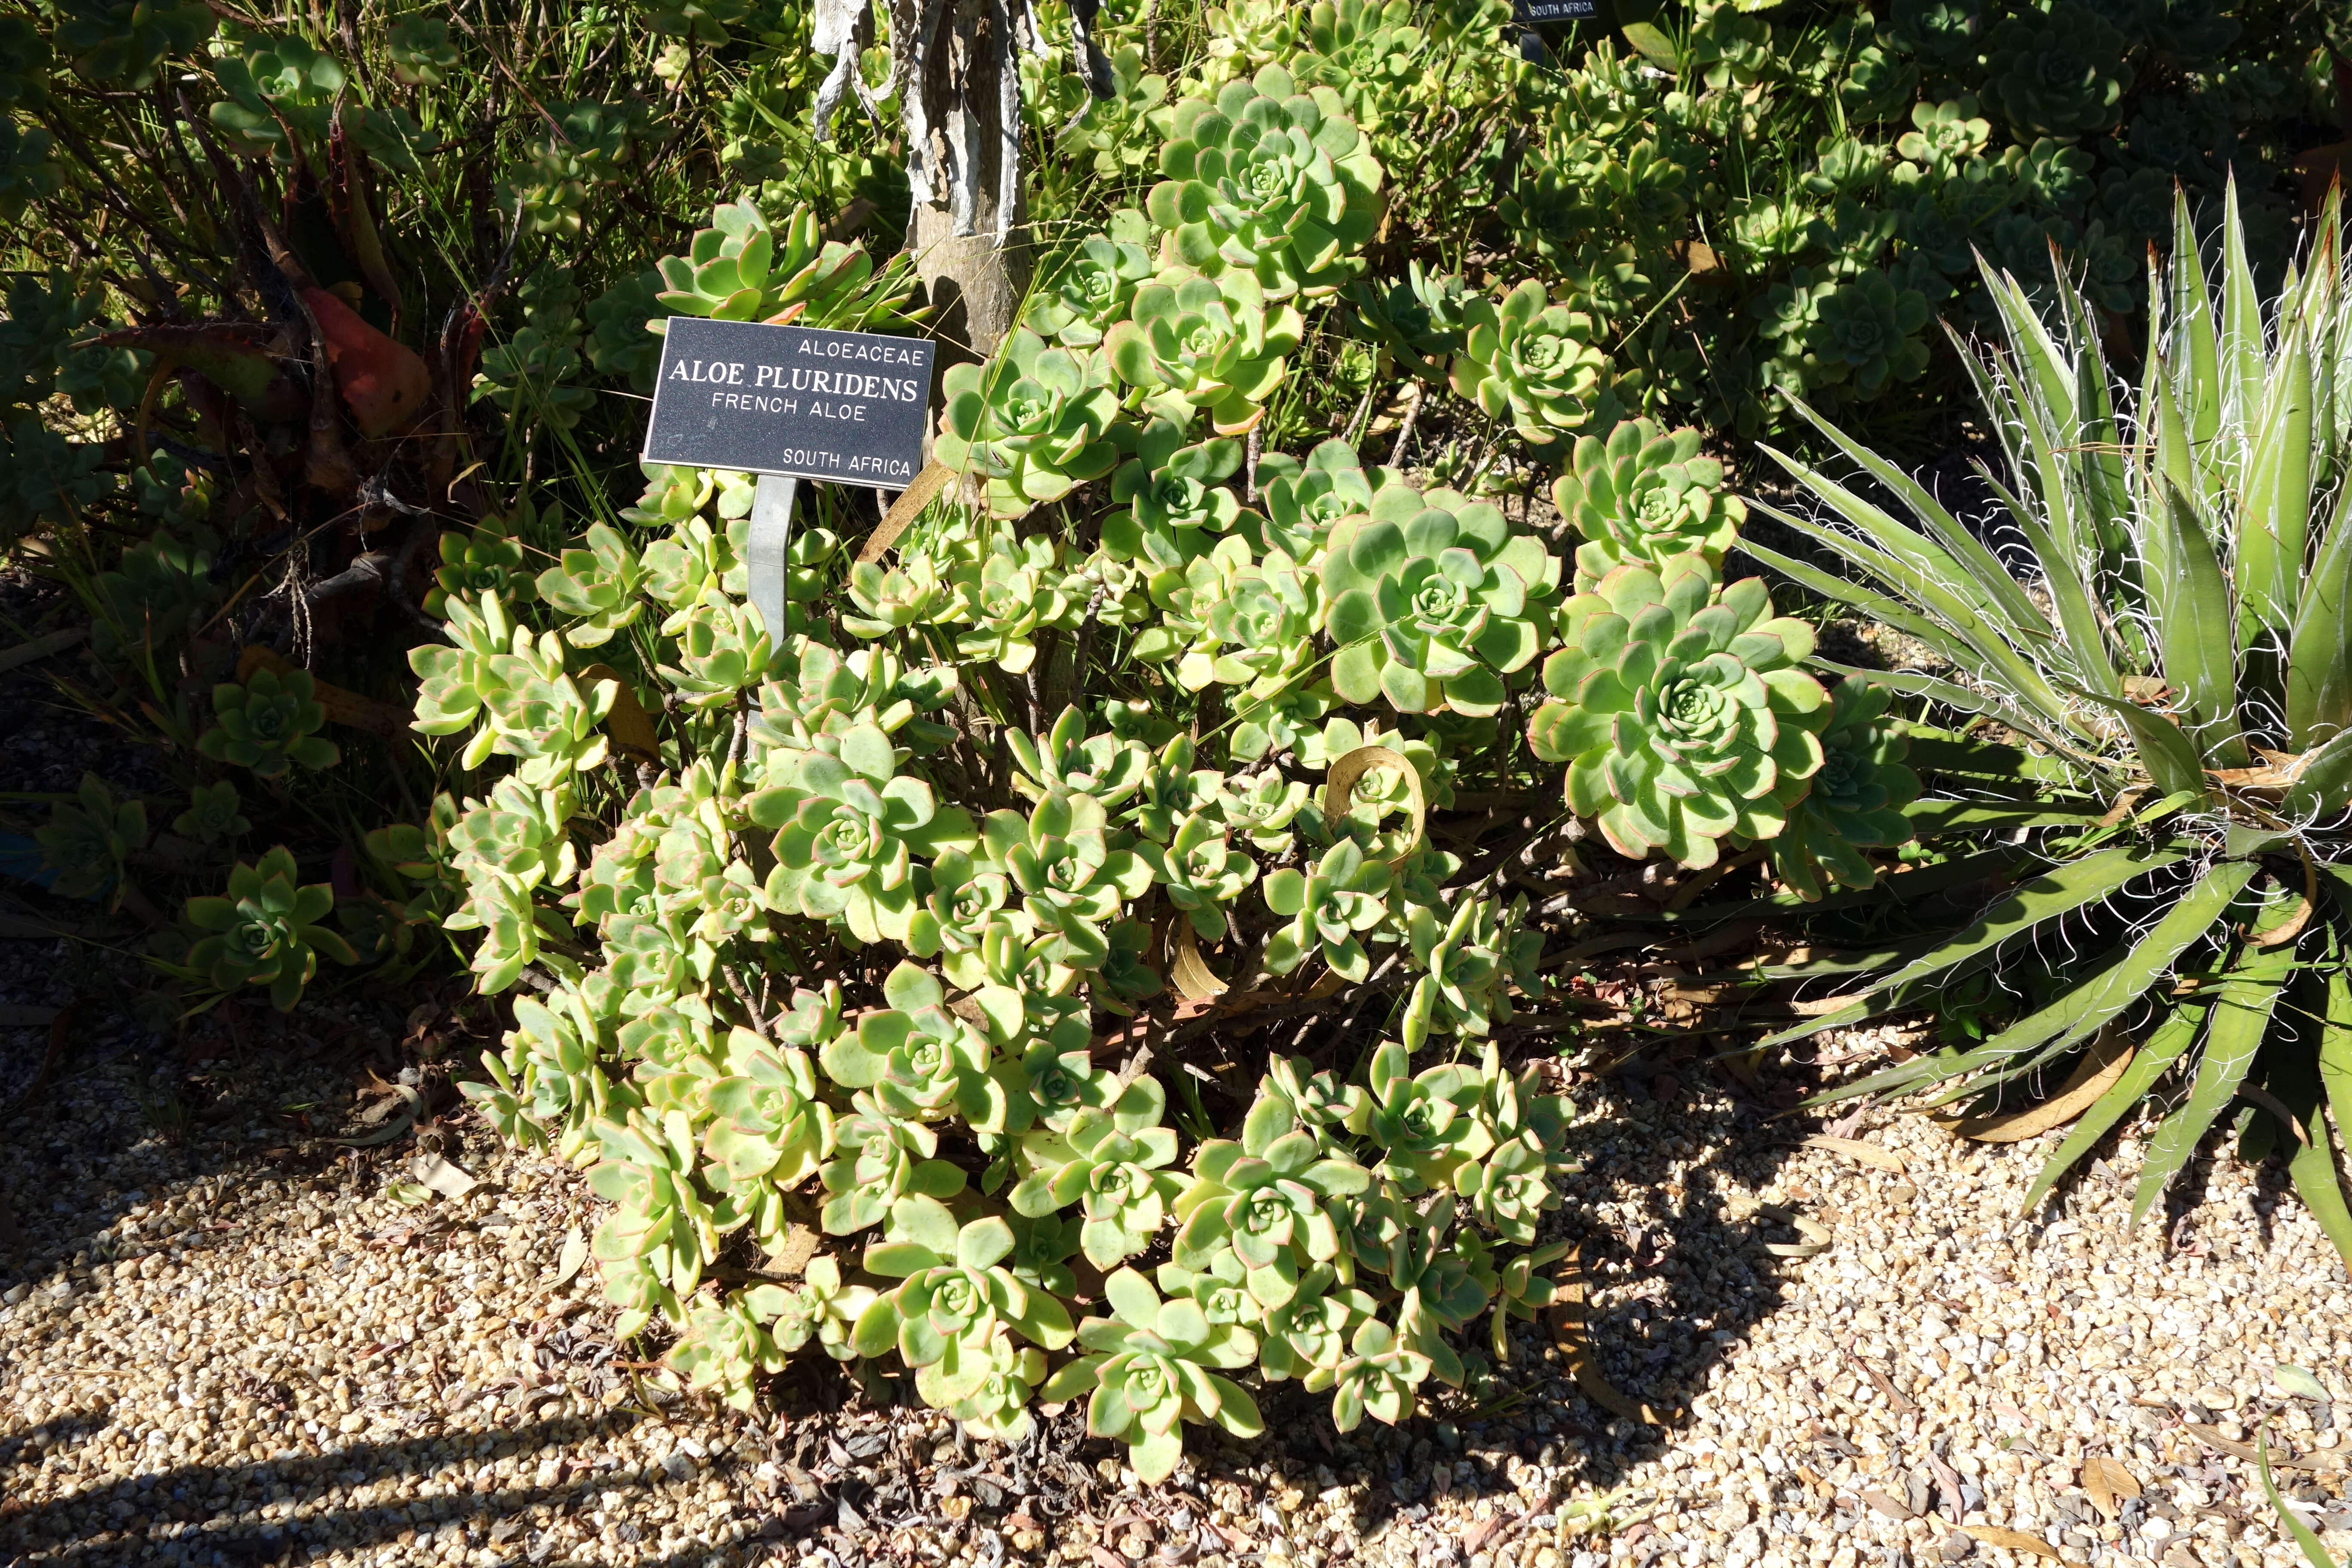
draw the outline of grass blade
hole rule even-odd
[[[2289,1509],[2276,1488],[2268,1457],[2265,1426],[2257,1430],[2258,1471],[2266,1497],[2313,1568],[2340,1568],[2329,1557],[2324,1544],[2317,1535]]]
[[[2159,1124],[2133,1200],[2132,1221],[2142,1219],[2192,1155],[2197,1146],[2243,1083],[2263,1042],[2282,988],[2294,961],[2292,942],[2272,948],[2244,950],[2221,984],[2209,1022],[2202,1054],[2187,1100]]]

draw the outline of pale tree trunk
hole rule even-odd
[[[985,358],[1014,326],[1032,272],[1021,161],[1019,48],[1041,44],[1032,0],[886,0],[913,202],[908,245],[936,310],[936,329],[950,357]],[[818,95],[815,120],[822,138],[847,90],[867,95],[855,67],[858,51],[874,38],[870,0],[818,0],[812,44],[815,53],[835,57],[836,67]],[[1107,95],[1110,72],[1089,35],[1098,0],[1075,0],[1073,33],[1090,86]]]
[[[898,0],[893,15],[932,25],[928,37],[917,32],[898,57],[909,173],[915,194],[908,244],[927,288],[941,339],[984,359],[1013,328],[1031,271],[1020,162],[1019,68],[1016,49],[1024,19],[1000,0]]]

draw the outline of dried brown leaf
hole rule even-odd
[[[2081,1481],[2091,1500],[2102,1514],[2111,1519],[2117,1517],[2123,1502],[2141,1496],[2140,1483],[2124,1465],[2111,1458],[2094,1456],[2084,1460]]]
[[[1953,1130],[1960,1135],[1979,1142],[2009,1142],[2031,1139],[2074,1119],[2089,1109],[2127,1069],[2137,1048],[2122,1031],[2110,1028],[2102,1032],[2056,1095],[2038,1106],[2010,1115],[1966,1119],[1955,1123]]]
[[[1963,1525],[1964,1531],[1982,1543],[2006,1548],[2011,1551],[2060,1561],[2061,1554],[2057,1548],[2038,1537],[2025,1531],[2005,1527],[1988,1525]]]
[[[1843,1155],[1859,1163],[1902,1174],[1907,1173],[1906,1167],[1900,1157],[1874,1143],[1862,1140],[1818,1134],[1803,1139],[1803,1146],[1822,1149]]]

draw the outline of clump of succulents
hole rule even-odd
[[[1724,492],[1722,463],[1699,455],[1702,436],[1695,429],[1663,431],[1648,419],[1622,422],[1603,437],[1580,436],[1552,493],[1563,519],[1583,540],[1575,552],[1575,589],[1589,593],[1615,566],[1636,563],[1657,566],[1676,554],[1697,553],[1718,570],[1747,513],[1744,502]]]
[[[1528,721],[1528,739],[1539,758],[1568,764],[1567,799],[1577,815],[1594,819],[1612,847],[1636,859],[1660,849],[1686,868],[1714,865],[1722,843],[1775,837],[1823,762],[1820,732],[1832,716],[1828,694],[1801,667],[1813,650],[1813,633],[1801,621],[1774,616],[1769,591],[1759,578],[1722,585],[1705,558],[1685,554],[1654,567],[1636,563],[1614,568],[1591,592],[1573,595],[1559,611],[1563,647],[1545,661],[1542,682],[1549,697]]]

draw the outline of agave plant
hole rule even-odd
[[[2331,201],[2306,263],[2267,308],[2254,283],[2232,191],[2213,279],[2181,201],[2169,267],[2149,279],[2155,343],[2135,393],[2116,402],[2093,307],[2063,282],[2046,323],[2015,279],[1985,270],[2006,351],[1969,360],[2015,488],[1993,479],[2002,507],[2032,551],[2038,598],[1923,488],[1841,431],[1816,420],[1892,505],[1780,458],[1836,521],[1773,514],[1845,559],[1852,581],[1749,547],[1812,586],[1916,636],[1954,665],[1956,677],[1878,676],[1897,689],[1994,720],[2025,741],[2032,755],[1920,732],[1906,761],[1959,793],[1932,821],[1969,823],[1969,775],[2008,783],[2000,806],[2032,832],[2011,861],[2011,884],[1963,924],[1880,972],[1861,999],[1783,1037],[1872,1017],[1974,976],[2016,999],[2012,960],[2031,946],[2054,996],[1976,1047],[1925,1055],[1837,1091],[1851,1094],[1941,1086],[1940,1099],[1993,1102],[2081,1057],[2105,1087],[2048,1162],[2028,1197],[2038,1198],[2137,1103],[2170,1079],[2181,1086],[2149,1143],[2134,1212],[2150,1209],[2236,1096],[2257,1107],[2240,1143],[2251,1154],[2290,1142],[2294,1181],[2337,1247],[2352,1258],[2352,1232],[2321,1110],[2322,1068],[2352,1058],[2352,284],[2339,246],[2340,205]]]

